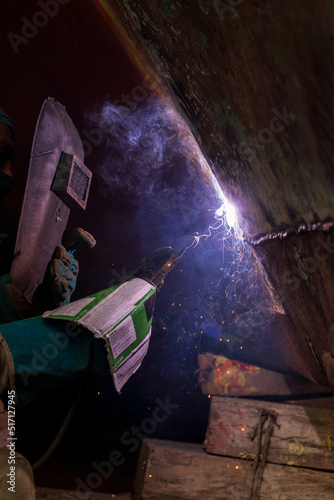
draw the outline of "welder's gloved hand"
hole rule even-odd
[[[71,296],[75,289],[79,267],[78,262],[73,256],[73,254],[66,251],[65,247],[61,245],[56,247],[49,270],[49,281],[51,281],[51,290],[52,300],[56,308],[62,305],[68,304]]]

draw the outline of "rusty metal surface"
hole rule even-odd
[[[318,233],[309,233],[290,236],[287,240],[273,240],[257,247],[256,251],[264,267],[270,276],[271,281],[288,316],[294,326],[293,333],[299,345],[303,347],[303,354],[308,366],[312,367],[312,375],[319,383],[326,383],[326,378],[323,360],[325,353],[334,354],[334,337],[332,327],[334,323],[334,236],[333,232],[322,232]],[[334,387],[333,383],[327,375],[327,383]]]
[[[321,3],[321,9],[315,0],[298,0],[292,4],[287,0],[263,0],[235,2],[236,7],[226,8],[228,2],[205,0],[197,1],[120,0],[129,21],[134,27],[152,56],[158,70],[171,89],[205,154],[212,162],[227,196],[236,206],[240,223],[249,238],[283,227],[323,219],[334,215],[332,153],[334,135],[333,118],[334,47],[331,41],[334,33],[332,24],[334,4],[327,0]]]
[[[25,194],[15,249],[15,256],[11,270],[11,276],[14,288],[27,299],[31,301],[36,288],[43,280],[46,268],[56,246],[61,244],[62,237],[68,221],[70,210],[65,204],[51,189],[52,184],[62,151],[75,155],[83,161],[84,157],[82,142],[74,125],[63,106],[52,98],[48,98],[43,104],[36,127]]]
[[[291,322],[291,335],[301,351],[311,379],[333,386],[322,359],[333,354],[329,332],[334,319],[332,304],[334,275],[332,249],[320,251],[320,260],[314,254],[319,245],[317,237],[331,238],[330,234],[296,234],[300,227],[311,227],[315,223],[323,224],[334,220],[334,173],[333,169],[334,119],[333,113],[334,59],[334,3],[326,0],[319,5],[315,0],[298,0],[292,3],[287,0],[226,2],[208,0],[192,1],[119,0],[128,23],[132,25],[152,59],[158,72],[171,90],[179,107],[216,174],[224,193],[235,206],[240,224],[248,241],[269,241],[253,249],[281,299],[288,318]],[[280,243],[270,236],[287,232],[292,235]],[[299,285],[293,290],[289,281],[295,282],[296,269],[300,269]],[[328,257],[321,260],[326,251]]]

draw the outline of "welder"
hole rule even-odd
[[[47,308],[53,308],[68,303],[75,288],[78,271],[78,264],[72,253],[66,251],[61,244],[56,249],[49,267],[46,279],[47,285],[43,287],[33,304],[20,299],[19,293],[12,286],[9,272],[0,278],[0,324],[4,325],[0,328],[0,393],[1,395],[11,379],[9,386],[14,387],[14,370],[13,357],[18,356],[22,359],[22,353],[27,352],[24,358],[26,364],[34,346],[40,347],[41,338],[38,334],[39,329],[49,330],[44,321],[40,316]],[[0,108],[0,201],[10,193],[13,183],[13,169],[15,154],[14,142],[15,136],[12,119]],[[87,240],[91,243],[92,237],[86,232],[79,229],[76,233],[76,239]],[[7,326],[14,321],[15,325]],[[33,321],[27,320],[34,317]],[[11,348],[7,347],[10,342]],[[20,336],[16,335],[21,332]]]
[[[54,386],[43,373],[38,373],[38,380],[22,384],[22,392],[19,384],[15,384],[15,369],[25,365],[29,373],[36,375],[36,371],[31,371],[31,360],[33,356],[34,349],[40,349],[45,342],[49,341],[47,334],[61,329],[60,324],[55,322],[48,324],[41,316],[46,306],[57,307],[68,302],[75,288],[78,269],[78,264],[71,253],[67,252],[63,246],[58,246],[55,250],[52,260],[48,269],[48,290],[44,287],[33,304],[21,299],[18,293],[12,285],[9,272],[0,278],[0,392],[4,405],[14,404],[14,409],[31,399],[41,386],[45,390]],[[11,450],[7,448],[0,448],[0,498],[5,499],[9,498],[13,499],[17,498],[31,500],[35,499],[32,468],[23,456],[15,451],[15,479],[10,486],[8,482],[9,474],[14,472],[10,467]],[[13,169],[15,154],[14,142],[15,136],[12,119],[0,108],[0,201],[11,192],[13,181]],[[79,370],[84,369],[88,363],[89,357],[89,346],[91,339],[87,332],[70,345],[66,353],[61,353],[62,362],[66,365],[65,360],[70,360],[71,355],[79,359]],[[77,239],[91,239],[90,235],[81,229],[75,233]],[[73,379],[73,373],[64,373],[63,381],[68,377]],[[8,394],[18,395],[18,396],[9,401]],[[58,369],[53,363],[52,368],[53,374]]]
[[[78,266],[73,254],[61,245],[56,249],[47,272],[49,277],[46,281],[50,292],[51,306],[40,301],[37,293],[32,305],[26,301],[22,301],[20,296],[13,288],[8,274],[0,279],[0,394],[3,394],[3,403],[7,404],[7,390],[16,391],[16,407],[22,406],[49,390],[65,388],[74,381],[89,367],[94,371],[103,371],[110,376],[104,339],[95,339],[90,331],[73,323],[42,318],[42,313],[48,308],[52,309],[68,303],[75,286],[77,276]],[[171,256],[172,247],[165,247],[144,260],[127,278],[137,277],[152,280],[158,271],[159,283],[164,280],[159,270]],[[4,143],[4,181],[12,178],[14,154],[14,131],[10,118],[1,110],[0,115],[0,138]],[[76,236],[89,242],[91,235],[80,229]],[[10,191],[10,182],[4,183],[2,192],[4,196]],[[2,477],[0,473],[0,494]],[[44,287],[42,297],[46,295]]]
[[[58,307],[69,302],[75,287],[78,271],[78,265],[72,252],[67,252],[64,246],[60,245],[56,248],[47,271],[46,286],[32,304],[22,299],[12,285],[9,273],[0,278],[0,395],[5,406],[14,405],[14,411],[34,397],[53,388],[57,388],[67,385],[88,366],[91,355],[92,335],[84,329],[79,338],[72,339],[65,351],[59,351],[58,359],[48,364],[47,368],[32,366],[34,355],[50,343],[50,335],[56,338],[57,333],[63,331],[64,325],[60,322],[45,321],[41,316],[46,307]],[[15,478],[11,485],[7,482],[14,470],[10,468],[11,449],[0,447],[0,498],[35,500],[35,494],[32,468],[25,458],[15,451]],[[13,167],[15,155],[14,141],[15,137],[12,119],[0,108],[0,201],[10,193],[13,183]],[[74,233],[74,239],[88,242],[88,246],[92,246],[92,236],[79,228]],[[14,395],[9,401],[9,394]],[[20,373],[26,376],[21,378]]]

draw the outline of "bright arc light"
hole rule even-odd
[[[237,218],[235,209],[233,205],[225,199],[224,203],[222,204],[220,208],[216,210],[215,214],[216,218],[222,218],[225,213],[225,215],[227,224],[231,227],[235,227],[237,223]]]

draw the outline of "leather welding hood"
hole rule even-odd
[[[15,248],[15,254],[11,270],[11,277],[13,285],[17,291],[30,301],[37,287],[43,280],[46,269],[56,246],[61,244],[63,233],[67,225],[70,209],[51,189],[62,153],[74,155],[83,161],[84,157],[83,146],[78,132],[63,106],[51,97],[44,102],[37,122],[33,144],[25,193]]]

